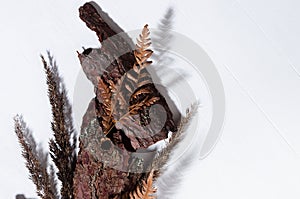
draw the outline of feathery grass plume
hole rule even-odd
[[[24,194],[17,194],[15,198],[16,199],[34,199],[32,198],[26,198]]]
[[[76,151],[78,143],[77,133],[74,126],[72,114],[72,106],[67,96],[67,91],[64,83],[63,80],[59,74],[58,69],[56,62],[53,57],[50,53],[51,52],[47,51],[48,61],[49,59],[49,65],[51,66],[55,79],[56,77],[56,81],[59,85],[57,86],[60,87],[62,95],[62,97],[65,103],[64,104],[65,125],[65,127],[67,133],[68,131],[71,138],[70,142],[72,143],[73,154],[73,158],[76,158],[72,161],[76,162],[77,153]]]
[[[181,118],[181,121],[179,125],[178,130],[177,132],[172,134],[169,144],[159,152],[152,162],[149,169],[154,171],[154,178],[156,178],[160,176],[163,171],[165,165],[166,165],[170,158],[171,154],[173,150],[183,138],[184,136],[185,131],[189,124],[189,122],[193,116],[197,113],[197,111],[199,104],[198,102],[192,104],[190,108],[186,110],[186,116]]]
[[[171,48],[171,42],[173,38],[172,32],[171,31],[173,26],[174,12],[173,8],[171,7],[170,7],[165,14],[158,25],[158,31],[153,34],[153,39],[152,37],[154,53],[153,54],[153,58],[157,67],[157,70],[162,70],[160,69],[166,68],[166,65],[170,65],[172,63],[173,59],[165,53]]]
[[[168,199],[173,199],[177,192],[175,191],[177,190],[182,186],[183,180],[184,180],[186,171],[188,171],[191,166],[195,161],[197,157],[196,150],[188,150],[191,152],[185,152],[183,156],[182,156],[175,162],[170,167],[166,168],[159,178],[157,178],[155,183],[157,187],[159,187],[157,194],[158,199],[159,198]],[[194,149],[198,146],[193,146],[196,147],[192,149]]]
[[[30,178],[36,186],[36,191],[37,195],[43,199],[58,199],[59,197],[57,194],[56,183],[48,173],[47,169],[48,167],[48,161],[47,154],[42,151],[37,145],[33,137],[31,132],[26,125],[22,117],[18,116],[14,117],[15,127],[15,132],[18,138],[19,142],[22,147],[22,155],[26,161],[26,166],[30,174]]]
[[[53,133],[54,135],[54,139],[51,139],[49,143],[50,153],[52,159],[58,169],[58,174],[57,172],[58,179],[62,182],[61,193],[62,199],[70,199],[74,198],[73,193],[73,180],[77,157],[76,153],[77,141],[77,134],[73,125],[72,116],[72,112],[70,103],[67,97],[67,93],[63,82],[58,72],[56,63],[53,58],[48,51],[49,66],[42,55],[41,56],[47,78],[48,91],[48,95],[49,99],[52,109],[52,120],[51,124]]]
[[[49,173],[49,177],[51,188],[52,191],[55,197],[56,198],[60,198],[60,193],[58,189],[57,190],[58,184],[56,172],[54,167],[55,166],[51,164],[50,166]]]
[[[153,185],[153,171],[151,171],[148,176],[147,179],[142,181],[142,185],[137,187],[135,191],[129,194],[130,199],[156,199],[156,196],[153,194],[155,194],[157,190]]]
[[[160,20],[157,27],[157,30],[152,32],[151,40],[152,40],[153,53],[151,57],[153,61],[152,66],[147,68],[147,69],[151,75],[152,80],[156,81],[158,91],[164,96],[172,113],[173,119],[177,126],[179,124],[181,119],[181,115],[179,110],[174,101],[170,97],[170,93],[168,87],[171,87],[181,81],[186,75],[185,71],[180,71],[180,75],[176,75],[177,73],[170,71],[175,65],[174,58],[171,56],[172,46],[174,39],[174,33],[172,30],[174,26],[174,22],[175,12],[173,7],[169,7],[165,12],[164,16]]]

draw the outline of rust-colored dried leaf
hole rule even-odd
[[[113,125],[112,110],[112,93],[110,87],[104,82],[102,78],[98,78],[97,94],[97,98],[98,100],[102,105],[103,110],[104,112],[101,116],[101,120],[103,127],[103,131],[105,135],[108,134],[111,129]],[[113,82],[110,80],[107,82],[111,85],[113,85]]]
[[[151,171],[148,176],[147,180],[143,180],[142,183],[142,187],[137,187],[137,189],[133,192],[129,194],[130,198],[131,199],[154,199],[158,198],[153,194],[155,194],[157,190],[153,185],[153,171]]]
[[[151,98],[147,98],[137,104],[134,104],[129,107],[130,113],[133,114],[138,114],[138,111],[142,109],[144,106],[148,106],[148,107],[156,103],[160,98],[159,97],[155,97],[155,96]]]

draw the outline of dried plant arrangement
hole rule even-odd
[[[21,116],[15,116],[15,131],[22,149],[22,154],[25,159],[31,180],[35,183],[37,196],[44,199],[154,199],[157,188],[154,183],[163,171],[174,149],[183,138],[186,126],[197,108],[196,104],[191,106],[185,116],[171,110],[166,100],[167,96],[160,93],[146,68],[152,63],[150,59],[152,54],[149,25],[145,25],[135,46],[130,37],[96,4],[91,2],[83,5],[79,10],[80,17],[91,30],[95,32],[101,44],[101,48],[89,48],[78,54],[79,61],[86,76],[94,86],[95,96],[91,101],[83,117],[80,133],[77,133],[73,125],[72,114],[72,108],[66,93],[66,89],[58,70],[57,65],[51,54],[48,51],[48,60],[41,56],[47,80],[49,101],[52,109],[52,124],[53,138],[49,142],[49,153],[52,161],[48,161],[48,154],[39,148],[29,129]],[[145,149],[159,141],[166,139],[171,134],[169,141],[166,147],[147,160],[140,156],[135,156],[136,152]],[[175,114],[180,115],[180,119],[175,119]],[[22,194],[17,198],[26,198]]]

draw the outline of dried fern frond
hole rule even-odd
[[[132,94],[131,99],[137,99],[138,97],[139,96],[143,94],[144,95],[150,94],[154,91],[152,91],[146,88],[143,88],[136,91],[136,92]]]
[[[26,161],[26,166],[29,171],[30,175],[30,179],[32,180],[36,187],[36,191],[37,195],[43,199],[58,199],[59,197],[58,192],[56,188],[56,181],[52,179],[49,175],[47,170],[48,166],[48,160],[47,155],[42,150],[38,148],[36,143],[30,131],[23,120],[19,115],[14,118],[15,126],[15,132],[18,138],[19,142],[22,147],[22,154]]]
[[[53,58],[48,51],[49,66],[42,55],[41,57],[44,67],[47,79],[49,101],[52,108],[52,130],[54,135],[54,139],[51,139],[49,143],[50,153],[52,159],[58,169],[58,173],[57,174],[58,178],[62,183],[61,193],[62,199],[73,199],[73,180],[77,157],[76,153],[77,141],[77,134],[73,125],[71,105],[67,97],[67,93],[62,79],[59,75],[56,63]]]
[[[156,199],[156,196],[154,194],[156,193],[157,189],[153,187],[153,171],[151,171],[148,176],[147,179],[142,181],[142,185],[141,187],[137,186],[136,190],[133,192],[129,194],[130,198],[131,199]]]
[[[143,29],[141,34],[139,35],[139,39],[137,39],[136,49],[134,52],[134,53],[136,60],[140,67],[146,67],[144,66],[153,63],[147,59],[150,58],[153,52],[153,51],[149,49],[149,48],[151,44],[151,39],[149,38],[150,32],[148,28],[148,25],[146,24]]]
[[[149,48],[151,44],[151,39],[149,38],[150,32],[148,28],[148,25],[145,25],[143,29],[141,34],[139,35],[139,39],[137,39],[136,50],[135,48],[134,54],[136,61],[136,62],[133,66],[132,70],[128,71],[125,75],[125,88],[130,92],[126,95],[130,97],[133,92],[140,87],[144,85],[152,82],[151,78],[148,72],[148,71],[144,69],[153,62],[148,60],[151,56],[153,52],[153,51]]]
[[[146,92],[145,90],[142,90],[136,91],[140,88],[144,85],[152,83],[152,81],[150,75],[146,69],[146,66],[150,65],[152,62],[148,60],[151,56],[153,52],[153,51],[149,49],[149,48],[151,44],[151,39],[149,38],[150,32],[148,28],[148,25],[145,25],[143,29],[141,34],[139,35],[139,39],[137,39],[136,50],[135,48],[134,54],[136,61],[136,62],[133,66],[132,70],[128,71],[125,75],[123,83],[125,85],[121,88],[125,91],[125,94],[122,94],[127,102],[130,102],[139,95],[144,94],[144,95],[148,93],[148,94],[152,93],[150,91]],[[137,110],[141,107],[138,107],[136,103],[136,106],[134,110],[133,108],[134,104],[130,103],[132,105],[131,106],[128,111]],[[152,104],[153,103],[147,103],[149,104],[145,106],[148,106]],[[133,93],[136,92],[137,91],[137,93]]]
[[[197,113],[198,106],[198,102],[194,103],[193,103],[189,109],[187,109],[185,118],[183,116],[179,125],[177,133],[173,133],[169,143],[165,148],[163,148],[153,160],[151,166],[150,164],[149,170],[155,170],[154,174],[154,178],[155,178],[159,177],[162,172],[162,171],[169,160],[172,152],[173,150],[183,138],[185,131],[188,126],[189,122],[193,116]]]
[[[122,91],[122,85],[125,77],[124,76],[119,79],[118,80],[116,84],[115,84],[111,81],[109,82],[110,86],[109,86],[111,90],[112,94],[111,111],[111,115],[113,115],[115,117],[119,118],[120,115],[124,114],[125,111],[126,113],[126,108],[128,107],[128,103],[125,98]]]
[[[98,78],[98,84],[96,93],[98,102],[101,103],[101,106],[103,110],[103,114],[101,114],[101,122],[103,126],[103,131],[105,135],[108,134],[111,129],[113,125],[112,113],[112,91],[108,84],[103,81],[103,79],[102,78]],[[114,83],[110,80],[109,79],[109,84],[114,85]]]
[[[151,82],[151,78],[146,70],[144,72],[143,69],[152,62],[147,60],[152,55],[152,50],[149,49],[151,42],[150,42],[148,25],[145,25],[142,32],[137,40],[136,50],[134,52],[135,57],[137,63],[135,63],[132,70],[126,73],[124,77],[121,78],[115,83],[109,79],[106,83],[100,77],[97,89],[97,98],[102,105],[102,109],[104,110],[104,114],[101,114],[101,118],[104,129],[104,134],[108,134],[115,124],[116,122],[121,120],[131,114],[138,114],[138,111],[142,109],[143,106],[150,106],[159,100],[159,97],[153,97],[145,98],[141,101],[135,104],[129,105],[133,92],[134,94],[134,99],[143,94],[152,93],[148,90],[142,89],[135,93],[134,92],[143,85]]]
[[[111,98],[112,94],[111,90],[107,84],[100,78],[98,78],[97,95],[97,97],[100,103],[104,104],[103,105],[104,110],[107,115],[110,115],[111,111]],[[112,82],[111,84],[113,84]]]
[[[140,113],[138,111],[142,109],[145,106],[149,107],[150,106],[154,104],[158,101],[159,101],[160,98],[155,96],[150,98],[147,97],[143,100],[140,102],[136,104],[131,105],[129,108],[129,112],[132,114],[136,114]]]

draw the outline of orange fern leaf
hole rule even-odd
[[[146,24],[143,29],[142,33],[139,35],[139,39],[137,39],[136,49],[134,53],[136,60],[140,66],[141,67],[143,67],[144,64],[149,64],[152,62],[147,60],[149,59],[153,52],[153,51],[149,49],[149,48],[151,44],[151,39],[149,38],[150,32],[148,28],[148,25]]]
[[[125,97],[122,92],[122,85],[124,80],[124,76],[119,79],[118,80],[116,84],[110,80],[109,85],[110,83],[109,88],[110,88],[112,93],[111,110],[111,116],[113,116],[119,118],[120,115],[125,114],[124,112],[125,112],[128,105],[127,105],[128,103],[125,98]]]
[[[152,83],[151,78],[148,72],[144,69],[153,62],[148,60],[151,56],[153,52],[153,51],[149,49],[149,48],[151,44],[151,40],[149,37],[150,31],[149,33],[148,25],[145,25],[143,29],[141,34],[139,35],[139,39],[137,39],[136,50],[135,48],[134,54],[136,61],[136,62],[133,66],[133,70],[130,71],[126,73],[126,83],[125,87],[129,92],[131,94],[138,88],[148,83]]]
[[[151,171],[146,181],[144,179],[142,182],[142,187],[137,187],[137,189],[133,192],[129,194],[130,198],[131,199],[156,199],[156,196],[154,194],[156,193],[157,189],[153,187],[153,171]]]
[[[142,101],[137,104],[131,105],[129,108],[130,111],[128,111],[132,114],[138,114],[138,111],[142,109],[145,106],[149,107],[150,106],[154,104],[158,101],[159,101],[160,98],[158,97],[154,97],[156,96],[150,98],[146,98]]]
[[[102,118],[102,122],[104,129],[103,128],[104,134],[108,134],[113,124],[113,121],[111,116],[112,112],[112,94],[111,90],[107,84],[100,78],[98,78],[97,94],[97,98],[99,101],[103,106],[104,113],[101,118]],[[112,82],[113,81],[109,80],[108,84],[112,84]]]

